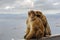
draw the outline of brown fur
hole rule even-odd
[[[43,23],[45,30],[44,36],[50,36],[51,34],[50,26],[49,25],[47,21],[46,16],[42,14],[43,13],[39,11],[35,11],[35,15],[41,19]]]
[[[27,26],[26,35],[25,34],[24,38],[29,39],[33,39],[37,38],[38,39],[44,36],[44,26],[41,20],[41,19],[36,16],[35,17],[35,12],[33,11],[29,11],[28,16],[28,18],[26,22]]]

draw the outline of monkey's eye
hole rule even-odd
[[[40,17],[40,15],[35,15],[38,17]]]

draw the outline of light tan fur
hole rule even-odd
[[[44,36],[44,26],[41,20],[41,19],[36,16],[35,17],[35,12],[33,11],[29,11],[28,13],[28,17],[26,22],[27,26],[26,35],[25,34],[24,38],[29,39],[31,39],[38,38],[38,39]]]
[[[35,15],[41,19],[43,23],[45,30],[44,36],[50,36],[51,34],[51,32],[50,27],[48,23],[45,15],[42,15],[44,14],[40,11],[35,11]]]

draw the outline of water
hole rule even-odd
[[[25,33],[26,27],[25,20],[26,22],[26,14],[25,16],[23,15],[16,15],[12,14],[10,15],[4,14],[6,15],[3,14],[1,15],[0,16],[0,40],[14,40],[23,39]],[[60,27],[56,27],[56,23],[59,23],[58,19],[59,20],[58,18],[57,20],[53,18],[54,19],[47,17],[51,30],[52,34],[59,34],[60,32]]]

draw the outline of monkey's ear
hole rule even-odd
[[[28,17],[30,14],[30,12],[28,12]]]

